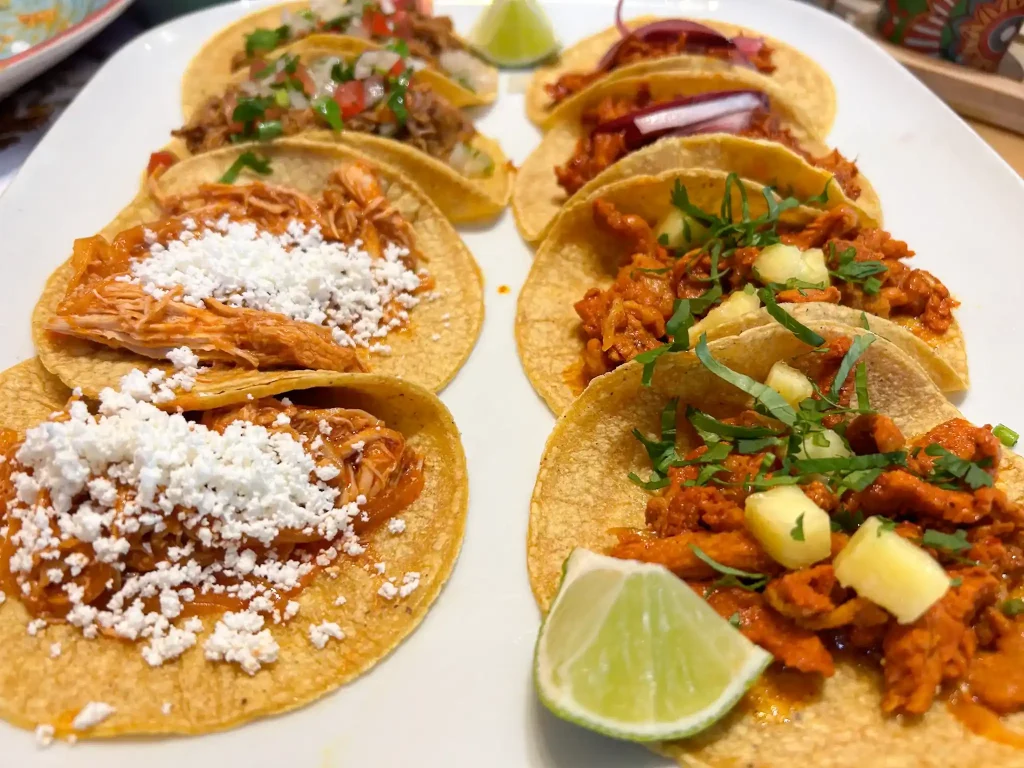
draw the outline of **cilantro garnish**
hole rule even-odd
[[[354,61],[347,64],[339,62],[332,66],[331,73],[332,80],[338,83],[343,83],[354,79]]]
[[[895,531],[896,526],[896,522],[893,520],[883,516],[877,516],[876,518],[879,522],[879,526],[876,535],[880,537],[883,533]]]
[[[923,448],[926,454],[935,458],[931,475],[927,479],[929,483],[940,484],[955,483],[958,479],[967,484],[973,491],[983,487],[991,487],[994,483],[992,476],[985,471],[984,466],[991,463],[988,458],[979,463],[973,462],[960,458],[941,446],[933,443]]]
[[[903,450],[889,453],[880,453],[857,456],[823,458],[817,459],[797,459],[792,461],[792,465],[803,474],[814,474],[834,472],[850,472],[905,465],[907,454]]]
[[[860,319],[862,327],[867,330],[871,330],[870,325],[865,312],[861,311]]]
[[[1007,617],[1014,617],[1023,613],[1024,613],[1024,601],[1020,598],[1013,598],[1005,601],[999,606],[1001,610]]]
[[[813,347],[818,347],[824,344],[826,340],[821,336],[797,320],[782,308],[776,301],[774,293],[769,288],[762,288],[756,293],[765,305],[766,310],[771,317],[805,343]]]
[[[791,529],[790,534],[791,538],[796,541],[805,541],[804,527],[803,526],[805,513],[801,513],[798,517],[795,526]]]
[[[867,373],[866,365],[862,362],[857,364],[855,371],[855,389],[857,396],[857,401],[858,409],[864,412],[870,411],[870,401],[868,388]]]
[[[689,330],[692,326],[694,321],[690,299],[676,299],[673,314],[666,324],[666,334],[670,341],[665,344],[637,355],[634,359],[642,365],[642,386],[650,386],[657,360],[664,354],[671,352],[686,351],[689,347]]]
[[[747,393],[774,418],[789,426],[793,426],[797,420],[796,412],[780,395],[768,386],[745,375],[731,370],[719,362],[712,356],[708,347],[706,335],[702,334],[695,350],[696,356],[709,371],[720,378]]]
[[[843,358],[830,388],[829,394],[832,400],[838,398],[841,388],[860,357],[877,338],[872,334],[863,334],[855,337],[852,342],[850,348]]]
[[[240,97],[232,114],[232,121],[248,125],[263,117],[267,109],[274,105],[274,99],[267,97]]]
[[[290,28],[286,24],[273,29],[259,28],[245,36],[245,49],[247,57],[252,58],[258,53],[274,50],[290,38]]]
[[[860,284],[865,292],[870,295],[877,294],[881,288],[882,282],[874,276],[889,271],[883,262],[875,260],[856,261],[856,250],[853,246],[846,249],[836,257],[834,242],[830,242],[828,263],[835,264],[835,269],[829,269],[829,274],[838,279],[848,283]]]
[[[861,511],[852,512],[845,508],[841,508],[832,516],[831,523],[831,527],[833,531],[841,531],[849,533],[854,533],[864,521],[864,517]]]
[[[720,563],[709,556],[697,545],[690,543],[689,546],[695,556],[717,572],[723,574],[723,578],[717,580],[711,587],[736,586],[751,591],[757,591],[763,588],[770,579],[766,574],[748,572],[733,568]]]
[[[250,151],[246,151],[237,158],[219,180],[220,183],[233,184],[243,169],[248,168],[260,175],[269,175],[271,171],[270,161],[268,157]]]
[[[959,529],[953,534],[948,534],[932,529],[926,529],[923,533],[921,541],[923,546],[952,553],[958,553],[972,549],[972,545],[967,539],[967,530]]]
[[[269,121],[262,121],[257,124],[256,129],[256,134],[259,141],[269,141],[283,134],[283,128],[282,123],[278,120],[271,120]]]
[[[686,417],[703,438],[705,433],[727,438],[757,438],[778,437],[781,433],[764,426],[754,426],[756,427],[727,424],[695,408],[688,406],[686,412]]]
[[[994,435],[998,438],[1003,445],[1007,447],[1011,447],[1015,446],[1019,438],[1019,434],[1003,424],[999,424],[992,430]]]
[[[386,105],[394,115],[399,125],[405,125],[408,118],[408,112],[405,102],[406,94],[410,80],[411,74],[407,69],[395,77],[388,79],[389,91],[390,91],[386,101]]]
[[[311,106],[318,116],[326,122],[331,129],[335,131],[341,131],[345,127],[338,104],[334,99],[328,96],[322,96],[313,100]]]
[[[385,49],[396,53],[404,59],[410,57],[410,52],[406,41],[400,38],[394,38],[385,47]]]
[[[741,616],[739,612],[734,612],[728,619],[729,623],[734,627],[738,629],[741,627]]]
[[[963,582],[963,578],[958,576],[951,579],[949,583],[951,588],[957,588],[961,586]]]

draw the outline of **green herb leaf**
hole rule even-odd
[[[647,481],[642,480],[637,474],[631,472],[628,476],[629,480],[644,489],[650,491],[658,490],[668,486],[670,484],[670,480],[668,476],[660,475],[656,473],[652,473],[652,479]]]
[[[312,106],[317,115],[334,131],[341,131],[344,127],[344,123],[337,102],[332,98],[328,96],[322,96],[313,100]]]
[[[738,586],[750,590],[761,589],[768,581],[768,576],[758,573],[747,572],[724,565],[716,561],[709,556],[699,547],[692,543],[688,545],[695,556],[717,572],[728,578],[732,581],[719,580],[715,585],[722,586]]]
[[[752,438],[775,437],[783,434],[766,426],[744,426],[725,423],[689,405],[686,411],[686,417],[698,432],[706,432],[726,438]]]
[[[1000,441],[1004,446],[1009,447],[1015,446],[1019,439],[1019,434],[1003,424],[999,424],[993,429],[993,433]]]
[[[873,276],[885,273],[889,270],[883,262],[875,260],[856,261],[856,249],[852,247],[847,248],[836,258],[835,253],[835,241],[829,243],[829,264],[835,266],[828,271],[831,275],[847,283],[861,284],[864,291],[869,294],[877,294],[881,286],[881,282]]]
[[[862,511],[851,512],[845,508],[841,508],[832,516],[831,525],[833,531],[843,531],[849,533],[853,533],[864,523],[864,517]]]
[[[765,305],[766,310],[770,316],[799,339],[812,347],[819,347],[825,343],[825,339],[814,331],[798,321],[778,304],[773,293],[765,287],[756,292],[758,296]]]
[[[248,58],[253,58],[258,53],[274,50],[288,40],[290,36],[290,29],[286,24],[274,29],[259,28],[245,35],[245,50]]]
[[[803,526],[805,513],[801,513],[798,517],[795,526],[790,530],[790,535],[793,540],[802,542],[805,541],[804,527]]]
[[[409,71],[407,70],[397,76],[388,79],[389,88],[390,92],[387,98],[386,103],[387,107],[392,111],[399,125],[405,125],[408,119],[408,111],[405,103],[405,99],[411,75]]]
[[[1000,607],[1001,611],[1008,617],[1014,617],[1021,614],[1024,614],[1024,601],[1020,598],[1012,598],[1003,602]]]
[[[896,522],[893,520],[883,516],[876,516],[876,517],[880,524],[877,530],[877,536],[881,536],[884,532],[891,532],[895,530],[896,526]]]
[[[741,627],[741,616],[739,612],[735,612],[730,616],[728,620],[730,624],[734,627],[738,629]]]
[[[737,453],[745,455],[754,454],[781,444],[781,438],[767,437],[756,439],[741,439],[737,440],[736,445]]]
[[[870,399],[869,395],[866,365],[862,362],[857,364],[855,371],[855,388],[857,396],[858,406],[858,410],[865,412],[870,412]]]
[[[961,586],[963,582],[963,578],[958,576],[951,579],[949,583],[951,588],[957,588]]]
[[[269,158],[254,152],[246,151],[237,158],[219,180],[220,183],[233,184],[236,180],[243,169],[248,168],[254,172],[261,175],[268,175],[272,172]]]
[[[867,330],[871,330],[869,322],[865,312],[863,310],[860,315],[861,323],[861,327]]]
[[[745,392],[751,396],[766,409],[770,415],[788,426],[794,425],[797,419],[796,412],[780,395],[769,387],[743,374],[733,371],[713,358],[709,350],[706,335],[702,334],[695,350],[696,356],[709,371],[720,378]]]
[[[959,529],[953,534],[948,534],[932,529],[926,529],[923,533],[921,541],[922,545],[929,548],[956,553],[966,551],[971,549],[972,545],[967,539],[967,531],[964,529]]]
[[[930,483],[941,484],[956,480],[961,480],[974,490],[984,487],[991,487],[994,483],[992,476],[988,474],[980,464],[962,459],[941,446],[933,443],[924,448],[924,452],[929,456],[936,457],[933,463],[933,471],[927,479]]]
[[[259,141],[269,141],[283,134],[283,128],[282,123],[278,120],[271,120],[269,121],[262,121],[257,124],[257,137]]]
[[[232,121],[245,124],[251,123],[262,118],[268,108],[273,105],[274,100],[268,97],[240,97],[232,114]]]
[[[840,390],[857,361],[870,345],[878,338],[872,334],[863,334],[855,337],[852,342],[850,348],[842,360],[829,392],[830,397],[833,401],[838,398]]]
[[[393,39],[385,46],[386,50],[392,51],[398,54],[404,59],[410,57],[410,52],[406,41],[400,38]]]
[[[797,459],[791,463],[801,474],[822,474],[832,472],[850,472],[895,466],[905,466],[907,455],[905,451],[894,451],[896,452],[870,454],[859,456],[837,457],[814,459]]]

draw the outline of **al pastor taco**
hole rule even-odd
[[[507,204],[512,178],[509,163],[497,142],[478,133],[470,119],[437,89],[440,76],[428,70],[417,70],[407,48],[401,43],[386,49],[356,52],[328,38],[301,40],[274,58],[256,60],[188,114],[186,124],[172,133],[178,142],[169,148],[177,154],[198,154],[244,142],[271,142],[279,137],[300,136],[313,140],[347,145],[393,166],[422,187],[454,222],[495,216]]]
[[[464,454],[450,413],[432,393],[410,383],[374,374],[305,373],[299,380],[270,382],[255,394],[240,389],[216,410],[171,413],[154,408],[152,380],[141,369],[130,374],[119,390],[103,389],[97,403],[75,396],[33,359],[0,374],[0,444],[4,460],[0,469],[0,630],[6,662],[0,670],[0,716],[17,726],[36,729],[41,738],[205,733],[300,707],[352,680],[388,655],[419,624],[450,574],[461,545],[468,499]]]
[[[1002,446],[1015,443],[1016,435],[1004,427],[976,426],[962,417],[920,367],[897,347],[861,329],[815,321],[809,325],[825,342],[812,347],[775,323],[717,342],[700,341],[695,351],[665,356],[648,387],[641,364],[630,363],[595,381],[560,419],[548,441],[531,503],[528,558],[531,586],[542,611],[550,609],[562,577],[563,560],[585,549],[617,559],[636,573],[632,598],[643,598],[643,579],[668,578],[704,624],[670,623],[683,602],[674,602],[666,589],[632,603],[626,585],[617,594],[599,589],[610,569],[589,575],[588,612],[561,612],[557,636],[569,645],[545,646],[545,629],[538,644],[541,697],[574,686],[582,692],[559,698],[574,721],[623,728],[631,739],[637,725],[627,717],[644,711],[654,720],[666,710],[658,702],[698,709],[732,684],[720,647],[752,642],[772,665],[756,664],[749,694],[714,711],[700,726],[706,731],[687,739],[650,745],[686,766],[1021,765],[1022,583],[1016,555],[1024,526],[1024,461]],[[596,655],[601,628],[621,639],[607,655]],[[634,692],[645,691],[647,707],[614,706]],[[567,622],[586,618],[570,640]]]
[[[545,129],[554,124],[563,110],[574,109],[577,101],[588,97],[591,90],[614,80],[659,72],[675,72],[699,75],[726,73],[748,74],[752,87],[786,93],[810,131],[810,137],[821,139],[829,133],[836,113],[835,91],[828,74],[811,58],[785,43],[722,21],[642,17],[623,22],[621,1],[616,11],[616,25],[581,41],[563,51],[553,64],[538,69],[531,81],[527,95],[527,115],[531,121]]]
[[[365,50],[379,50],[400,40],[408,49],[415,66],[437,76],[436,89],[457,107],[491,103],[497,95],[497,71],[473,54],[464,40],[454,33],[451,18],[421,12],[414,3],[382,1],[308,0],[277,5],[250,14],[224,29],[203,46],[186,71],[182,85],[183,111],[188,115],[228,82],[235,73],[249,68],[256,61],[280,54],[283,49],[301,40],[319,40],[324,37],[356,54]]]
[[[963,390],[968,384],[964,341],[952,310],[959,304],[936,276],[907,264],[914,251],[884,230],[863,225],[856,210],[846,205],[820,211],[800,205],[795,198],[780,199],[773,190],[714,171],[668,172],[618,181],[567,209],[540,248],[518,299],[516,338],[523,365],[536,390],[556,413],[561,413],[589,381],[636,357],[652,365],[659,354],[671,348],[685,349],[703,332],[713,339],[734,334],[783,316],[799,322],[830,320],[869,328],[909,353],[945,391]]]
[[[175,404],[208,407],[267,378],[286,379],[308,370],[371,371],[399,376],[432,389],[441,389],[465,362],[479,334],[483,315],[482,282],[478,267],[457,233],[421,190],[396,171],[345,147],[289,140],[275,143],[259,155],[241,146],[224,149],[176,163],[158,153],[145,190],[98,235],[76,241],[72,257],[51,275],[33,314],[33,335],[42,364],[70,387],[79,387],[91,398],[138,366],[199,367],[191,390],[175,393]],[[171,354],[185,345],[189,355]]]
[[[810,137],[808,126],[791,102],[791,95],[772,83],[759,85],[745,70],[733,72],[709,73],[664,72],[616,79],[596,85],[557,113],[537,148],[528,157],[517,174],[512,195],[512,205],[520,231],[529,242],[541,241],[562,209],[619,179],[674,169],[703,168],[733,172],[748,180],[777,187],[781,192],[807,198],[819,193],[830,176],[837,181],[823,207],[856,204],[868,222],[881,223],[881,206],[874,189],[850,159]]]

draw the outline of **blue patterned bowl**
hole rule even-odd
[[[112,4],[111,0],[5,0],[0,0],[0,61],[23,53],[34,46],[67,31]]]

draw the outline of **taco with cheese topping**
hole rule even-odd
[[[320,37],[302,40],[272,58],[259,58],[186,114],[186,124],[172,132],[176,140],[169,148],[178,155],[198,154],[244,142],[268,143],[278,138],[300,135],[311,140],[347,145],[395,167],[421,186],[453,222],[493,217],[507,205],[512,179],[509,163],[497,142],[478,133],[469,117],[448,100],[439,84],[444,79],[431,70],[418,69],[403,43],[384,49],[355,52],[337,41]]]
[[[284,380],[310,370],[369,371],[398,376],[433,390],[441,389],[465,362],[479,334],[483,315],[482,280],[476,263],[454,229],[422,191],[394,169],[343,146],[288,140],[269,145],[261,155],[236,146],[175,163],[173,157],[154,156],[148,183],[139,196],[96,236],[76,240],[72,257],[51,275],[33,314],[33,336],[43,366],[92,398],[136,367],[201,367],[190,390],[177,392],[172,402],[185,407],[211,407],[269,375]],[[184,345],[188,354],[172,354]]]
[[[615,13],[616,25],[564,49],[553,64],[539,68],[532,78],[527,94],[527,115],[531,121],[546,130],[554,124],[564,110],[575,109],[578,100],[588,98],[591,90],[615,80],[661,72],[675,72],[694,75],[739,74],[747,76],[753,87],[787,94],[793,106],[801,115],[813,138],[822,139],[829,133],[836,114],[835,90],[829,76],[817,62],[786,43],[723,21],[673,18],[639,17],[626,22],[621,20],[622,0]]]
[[[512,194],[512,206],[520,232],[529,243],[541,241],[562,209],[617,180],[674,169],[703,168],[736,173],[742,177],[806,199],[819,194],[831,176],[836,183],[818,206],[855,205],[868,223],[881,223],[882,211],[876,192],[854,162],[814,138],[811,127],[794,103],[791,95],[773,83],[760,83],[745,70],[718,72],[663,72],[617,78],[595,85],[554,114],[548,131],[517,173]]]
[[[464,454],[452,416],[434,394],[411,383],[375,374],[311,372],[283,381],[266,372],[253,390],[238,390],[217,409],[171,413],[153,406],[155,381],[135,369],[119,389],[104,389],[96,402],[79,398],[33,359],[0,374],[0,583],[7,598],[0,606],[0,632],[7,662],[0,671],[0,716],[17,726],[36,729],[40,738],[205,733],[303,706],[354,679],[388,655],[419,624],[450,574],[461,544],[469,495]]]
[[[186,116],[229,81],[233,74],[248,68],[256,61],[279,54],[285,48],[299,41],[320,41],[324,38],[355,53],[401,44],[405,46],[414,65],[435,78],[437,91],[458,107],[491,103],[497,96],[497,71],[472,53],[467,43],[454,32],[451,18],[422,12],[416,3],[360,0],[309,0],[272,6],[246,16],[223,30],[205,44],[187,69],[182,82],[183,108]]]
[[[1019,670],[1024,657],[1021,571],[1014,562],[1024,528],[1024,460],[1007,449],[1017,436],[1005,427],[976,426],[963,417],[913,359],[878,335],[828,320],[807,323],[818,339],[810,345],[776,323],[663,357],[647,386],[642,364],[633,361],[596,380],[559,420],[545,448],[531,503],[527,558],[531,586],[541,610],[552,608],[567,558],[585,549],[621,560],[636,575],[627,583],[611,577],[614,560],[587,582],[587,609],[557,616],[562,647],[536,669],[540,691],[574,688],[559,700],[576,722],[597,724],[596,707],[604,731],[626,730],[644,741],[636,724],[681,725],[703,717],[719,691],[739,691],[680,740],[649,744],[681,765],[844,768],[854,765],[1020,765],[1024,703]],[[728,643],[755,644],[766,661],[736,690],[731,677],[749,674],[723,647]],[[623,641],[605,655],[575,644],[599,643],[602,626]],[[643,590],[668,571],[683,581],[678,590]],[[702,635],[720,639],[713,648],[701,642]]]
[[[822,211],[802,205],[800,200],[722,172],[695,170],[624,179],[567,208],[539,249],[518,299],[516,335],[521,361],[533,385],[555,413],[561,413],[591,380],[635,358],[653,366],[658,356],[671,349],[686,349],[703,332],[713,340],[782,318],[792,325],[812,321],[831,321],[869,328],[910,354],[945,392],[965,389],[968,381],[964,340],[953,311],[959,304],[937,277],[908,263],[915,252],[884,230],[864,224],[855,208],[843,205]]]

